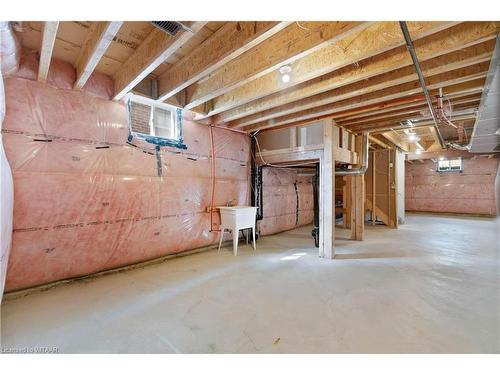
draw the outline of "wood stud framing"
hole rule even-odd
[[[57,32],[59,25],[59,21],[44,21],[43,31],[42,42],[40,50],[40,60],[38,74],[38,81],[42,82],[46,82],[48,75],[49,70],[55,41]]]
[[[83,45],[76,63],[77,78],[73,89],[79,90],[83,87],[92,73],[114,38],[123,23],[119,21],[114,21],[110,22],[96,22],[86,41]]]
[[[187,109],[192,109],[201,104],[226,93],[254,80],[268,73],[275,71],[280,67],[305,57],[335,41],[365,26],[363,22],[309,22],[301,26],[294,23],[275,35],[267,39],[257,46],[244,54],[238,59],[230,62],[204,80],[188,88],[187,93],[188,100]]]
[[[121,67],[114,76],[115,84],[114,100],[119,100],[156,68],[192,38],[207,22],[192,22],[187,25],[191,31],[185,30],[181,30],[174,36],[170,36],[161,30],[155,28],[144,41],[139,46],[135,52]]]
[[[197,48],[192,51],[163,74],[159,78],[159,84],[160,94],[158,100],[163,101],[176,94],[183,89],[193,84],[238,57],[242,54],[285,28],[291,22],[228,22]]]

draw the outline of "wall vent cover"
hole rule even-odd
[[[151,24],[156,27],[162,30],[172,36],[175,36],[179,30],[181,30],[183,27],[181,23],[173,21],[151,21]]]

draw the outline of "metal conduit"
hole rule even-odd
[[[418,76],[421,87],[423,91],[433,119],[440,144],[442,148],[446,148],[445,142],[439,129],[438,121],[438,117],[432,104],[432,100],[426,86],[423,74],[415,51],[414,46],[405,21],[400,21],[400,26],[404,37],[406,42],[406,46],[410,54]]]

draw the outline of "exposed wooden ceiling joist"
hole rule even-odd
[[[428,106],[423,105],[419,105],[416,107],[412,107],[401,110],[399,110],[389,113],[381,114],[373,116],[368,116],[357,121],[337,121],[338,124],[345,127],[355,127],[377,123],[394,119],[397,121],[403,121],[410,118],[414,119],[422,116],[422,112],[428,112]],[[476,108],[480,100],[480,97],[471,98],[461,101],[453,102],[453,106],[455,111],[461,110],[465,108]]]
[[[407,50],[403,47],[364,60],[355,65],[351,65],[334,72],[298,86],[253,102],[215,116],[214,122],[226,122],[232,120],[229,125],[236,125],[238,121],[243,123],[249,115],[255,114],[254,118],[270,113],[272,108],[277,108],[286,104],[327,92],[336,88],[371,78],[375,76],[406,67],[412,68],[412,62]],[[473,24],[462,24],[415,42],[420,61],[424,69],[431,69],[446,61],[445,54],[450,54],[449,58],[458,63],[462,60],[474,61],[475,56],[483,58],[494,50],[494,39],[496,34],[493,23]],[[426,62],[431,59],[437,63]],[[463,42],[467,43],[468,47],[463,46]],[[461,34],[461,38],[455,37]]]
[[[207,22],[203,21],[198,21],[185,24],[193,31],[181,30],[175,36],[171,36],[159,29],[155,28],[135,51],[114,75],[115,87],[114,100],[119,100],[143,79],[187,42],[199,31],[200,31]]]
[[[246,131],[251,132],[258,130],[268,131],[277,130],[313,123],[324,118],[350,115],[354,114],[367,113],[382,109],[400,107],[404,105],[409,105],[417,103],[421,103],[425,99],[423,94],[402,97],[398,97],[394,99],[384,100],[385,98],[381,96],[380,100],[370,100],[370,103],[366,103],[361,100],[358,102],[353,101],[352,105],[348,105],[344,107],[340,107],[338,111],[332,114],[321,114],[317,116],[306,119],[300,119],[281,125],[274,125],[267,122],[259,126],[252,126],[245,128]],[[474,80],[448,86],[444,88],[445,95],[451,96],[460,95],[469,95],[481,92],[484,82],[484,78]],[[432,95],[437,95],[437,91],[433,90]]]
[[[416,110],[428,110],[428,106],[425,100],[417,103],[413,103],[409,105],[403,105],[396,107],[385,108],[370,112],[352,115],[336,116],[336,122],[340,125],[344,126],[344,124],[353,124],[381,119],[396,113],[404,114],[412,112]],[[453,106],[460,104],[473,102],[479,100],[481,96],[479,92],[475,94],[455,95],[452,99],[449,95],[446,99],[450,99]],[[433,100],[433,104],[437,102],[437,100]]]
[[[440,157],[451,158],[463,157],[467,158],[473,155],[467,151],[459,150],[442,150],[444,151],[427,152],[423,152],[420,154],[414,153],[416,152],[411,152],[406,155],[406,160],[418,160],[435,159],[439,159]]]
[[[113,21],[111,22],[95,22],[81,50],[76,62],[76,68],[77,78],[74,85],[74,89],[80,90],[85,84],[116,35],[123,23],[120,21]]]
[[[334,116],[335,112],[340,112],[360,106],[373,104],[417,94],[421,94],[422,90],[418,81],[414,81],[370,93],[349,99],[339,101],[331,104],[323,105],[302,111],[293,113],[254,124],[245,129],[252,131],[295,122],[328,115]],[[483,78],[487,75],[487,63],[482,63],[476,65],[432,76],[425,80],[429,89],[434,89]]]
[[[397,120],[376,123],[371,125],[362,125],[348,128],[354,132],[366,131],[383,132],[390,129],[406,129],[406,127],[400,124],[400,119],[395,119]],[[469,113],[471,114],[458,115],[454,116],[454,121],[458,121],[472,119],[476,117],[475,113]],[[432,119],[429,118],[425,121],[420,121],[412,128],[416,129],[420,127],[426,127],[434,124]]]
[[[401,138],[396,132],[389,131],[381,134],[383,137],[402,150],[406,152],[410,151],[409,150],[409,146],[408,142]]]
[[[301,25],[297,23],[293,23],[280,32],[274,35],[242,55],[236,60],[231,61],[222,68],[214,72],[205,79],[191,86],[186,89],[187,104],[184,108],[191,109],[216,97],[222,95],[285,65],[310,54],[333,42],[368,26],[368,23],[358,22],[306,22]]]
[[[159,101],[164,101],[189,86],[218,69],[229,62],[273,35],[287,27],[291,22],[279,22],[258,21],[254,22],[228,22],[204,42],[184,57],[159,77]]]
[[[417,76],[413,66],[408,66],[361,81],[319,94],[300,101],[291,103],[255,114],[229,123],[230,127],[242,127],[292,113],[301,111],[335,102],[390,87],[417,80]],[[477,49],[473,48],[471,50],[467,50],[456,52],[429,60],[421,64],[423,72],[426,76],[430,76],[489,61],[491,57],[492,48],[477,55]],[[494,45],[488,47],[494,48]]]
[[[347,66],[385,52],[404,44],[404,40],[397,22],[377,22],[364,29],[295,62],[291,65],[292,69],[291,80],[286,86],[282,83],[278,74],[268,74],[253,81],[214,100],[213,107],[208,115],[214,115],[223,111],[229,111],[214,118],[214,122],[220,123],[229,121],[270,108],[304,98],[350,83],[403,66],[411,64],[411,60],[404,48],[400,48],[397,55],[388,61],[378,58],[367,69],[362,66]],[[409,25],[416,40],[450,27],[457,24],[450,22],[410,22]],[[307,81],[312,81],[305,84],[300,84]],[[334,71],[342,69],[339,73]]]
[[[42,42],[40,50],[40,60],[38,74],[38,81],[42,82],[46,82],[50,66],[51,59],[57,32],[59,25],[59,21],[44,21],[43,31]]]

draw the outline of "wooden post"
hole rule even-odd
[[[343,228],[351,228],[351,223],[352,191],[352,186],[351,181],[352,179],[348,176],[344,176],[343,179],[344,183],[343,190]]]
[[[364,229],[365,207],[365,186],[364,175],[357,176],[351,176],[347,177],[351,180],[351,195],[350,193],[351,202],[350,209],[351,213],[350,217],[351,227],[351,239],[360,241],[364,239]],[[360,156],[359,159],[361,159],[362,151],[362,145],[363,137],[360,135],[356,137],[356,150]],[[359,167],[358,163],[357,167]]]
[[[372,212],[371,217],[372,225],[376,225],[376,152],[372,152]]]
[[[297,143],[297,128],[295,127],[293,127],[289,129],[290,135],[290,148],[292,149],[296,148],[298,144]]]
[[[364,219],[365,187],[364,174],[359,176],[351,176],[351,195],[352,199],[351,212],[351,239],[360,241],[364,239]]]
[[[59,21],[46,21],[43,26],[42,39],[42,43],[40,49],[40,59],[38,71],[38,82],[46,82],[48,75],[50,65],[52,56],[53,48],[55,43],[58,27],[59,25]]]
[[[333,259],[335,255],[334,241],[335,231],[335,159],[334,154],[335,130],[338,135],[338,128],[334,127],[333,118],[323,120],[323,125],[324,139],[323,143],[324,147],[323,152],[323,156],[320,164],[321,168],[320,184],[322,212],[322,225],[319,232],[322,233],[323,247],[322,254],[324,258]]]

